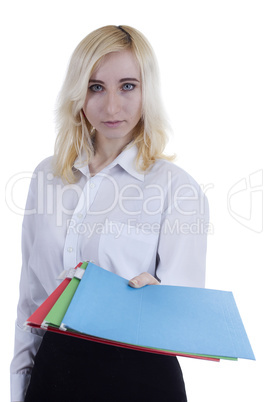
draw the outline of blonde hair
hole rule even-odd
[[[85,163],[89,163],[94,153],[93,135],[95,131],[84,115],[82,110],[86,97],[89,79],[103,57],[109,53],[130,49],[136,57],[140,67],[142,84],[142,116],[134,131],[133,142],[138,147],[137,164],[140,170],[145,171],[159,158],[172,159],[163,154],[167,141],[167,121],[164,114],[160,96],[158,67],[154,53],[147,39],[137,30],[128,26],[105,26],[94,31],[84,38],[75,49],[71,58],[67,72],[58,100],[57,116],[58,132],[55,147],[55,174],[70,183],[76,182],[76,178],[73,166],[76,159],[83,151],[86,155]]]

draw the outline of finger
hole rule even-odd
[[[129,281],[129,286],[136,288],[140,288],[147,285],[158,285],[159,283],[156,278],[155,278],[150,274],[146,272],[143,273],[133,278]]]

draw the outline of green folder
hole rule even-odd
[[[74,276],[66,288],[56,302],[45,318],[41,326],[42,328],[46,329],[49,327],[59,328],[61,324],[63,318],[67,310],[76,291],[80,282],[80,279]],[[87,268],[88,262],[83,262],[80,268],[84,270]]]

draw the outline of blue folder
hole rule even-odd
[[[127,280],[99,267],[90,262],[63,319],[61,328],[122,343],[185,354],[216,357],[222,359],[234,359],[241,358],[254,360],[255,358],[239,313],[232,292],[206,289],[164,285],[148,286],[138,289],[130,288]]]

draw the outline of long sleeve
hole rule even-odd
[[[31,256],[31,251],[35,238],[35,218],[36,198],[35,194],[36,182],[32,180],[29,191],[22,228],[22,266],[20,282],[20,296],[17,311],[17,317],[15,329],[15,340],[14,357],[11,363],[11,401],[23,401],[26,390],[30,379],[33,363],[33,359],[40,344],[42,339],[42,332],[34,330],[28,331],[23,329],[24,323],[31,314],[38,306],[38,300],[34,301],[30,296],[30,288],[32,280],[38,280],[29,274],[29,260]]]
[[[22,265],[20,281],[20,294],[18,304],[15,331],[15,346],[14,355],[11,365],[11,401],[23,401],[31,376],[34,359],[42,340],[44,331],[35,329],[24,329],[24,323],[29,317],[59,285],[59,275],[65,267],[63,261],[63,252],[67,229],[67,223],[77,202],[77,197],[80,187],[74,186],[73,192],[71,186],[65,186],[60,178],[53,176],[52,156],[43,160],[36,168],[31,179],[22,227]]]
[[[162,284],[186,286],[201,287],[205,287],[207,236],[210,228],[209,221],[209,208],[207,198],[195,181],[189,175],[185,184],[177,183],[175,178],[173,184],[173,190],[171,193],[170,198],[162,217],[157,256],[157,264],[156,275],[160,279]]]

